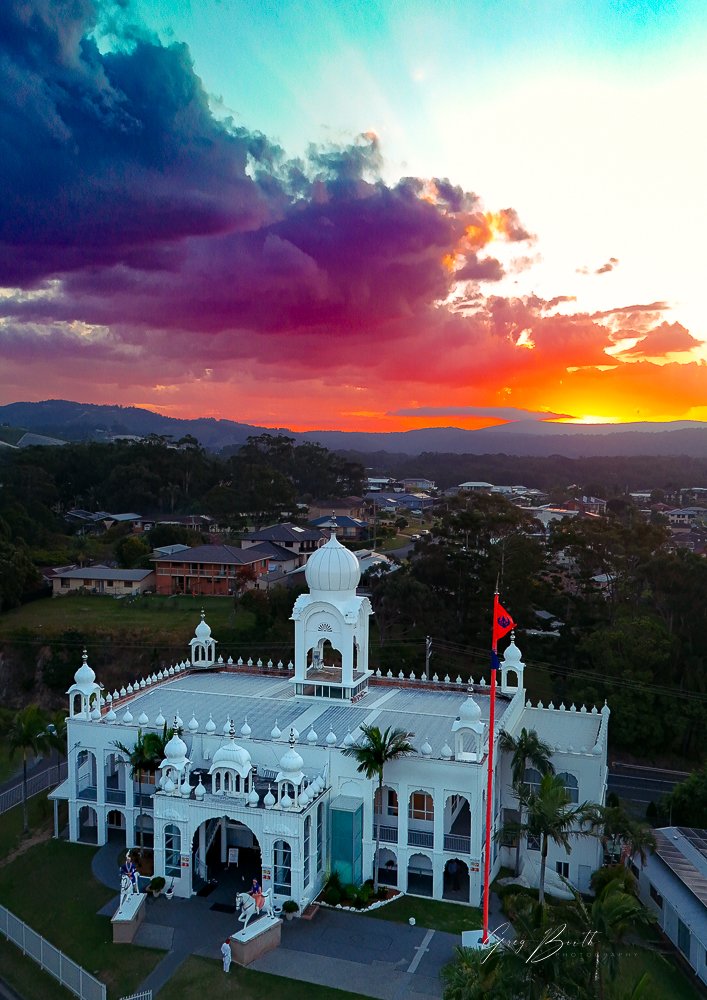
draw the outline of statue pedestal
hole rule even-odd
[[[275,917],[260,917],[244,929],[231,936],[231,951],[233,961],[242,966],[246,966],[280,945],[282,921]]]
[[[133,893],[122,901],[111,920],[113,931],[113,943],[132,943],[139,926],[144,919],[146,895],[141,893]]]

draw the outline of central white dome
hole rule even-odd
[[[306,581],[311,591],[340,592],[354,592],[361,578],[360,564],[356,556],[341,544],[333,532],[328,541],[311,556],[306,564],[305,575]]]

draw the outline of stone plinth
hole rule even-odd
[[[231,937],[231,951],[233,961],[242,966],[247,966],[268,952],[280,946],[282,921],[278,918],[260,917],[255,923],[251,924],[244,930],[239,931]]]
[[[135,892],[122,901],[111,920],[113,931],[113,943],[132,943],[136,933],[145,916],[145,894]]]

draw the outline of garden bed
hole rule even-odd
[[[353,912],[366,913],[390,904],[402,895],[399,890],[387,887],[382,887],[379,891],[379,898],[372,897],[368,903],[364,904],[359,900],[354,900],[344,897],[340,903],[333,904],[325,901],[323,897],[326,893],[326,889],[318,896],[315,902],[322,907]]]

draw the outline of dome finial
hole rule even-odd
[[[235,740],[235,727],[233,719],[230,720],[229,735],[232,740]]]
[[[204,608],[202,608],[200,614],[201,620],[204,621],[205,619],[205,612]]]
[[[289,745],[291,749],[294,749],[296,742],[294,731],[294,728],[290,728]]]

